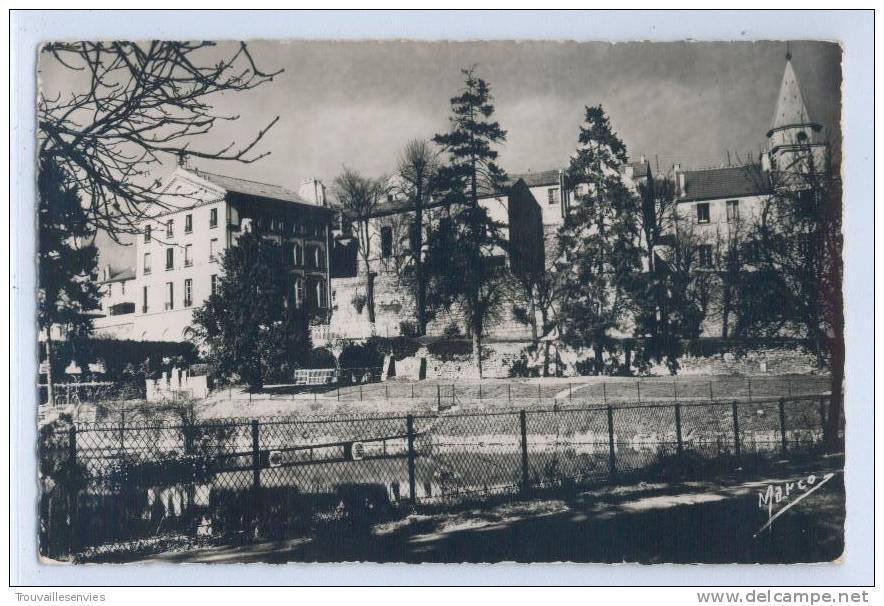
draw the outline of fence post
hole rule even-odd
[[[538,403],[542,403],[542,398],[541,383],[538,383]]]
[[[481,400],[482,398],[482,383],[480,382],[478,386],[478,399]]]
[[[734,433],[734,450],[735,456],[739,459],[741,456],[741,446],[739,425],[738,412],[738,404],[735,399],[732,403],[732,410]]]
[[[455,406],[456,402],[455,393],[455,387],[452,383],[451,388],[452,392],[451,397],[451,401],[452,407]]]
[[[510,403],[512,402],[511,389],[511,384],[509,383],[507,383],[508,391],[508,402]]]
[[[640,384],[640,380],[636,382],[637,390],[637,396],[638,400],[637,400],[640,405],[641,401]]]
[[[519,412],[521,436],[521,463],[522,489],[523,493],[527,494],[530,488],[529,483],[528,455],[527,432],[526,413],[524,409]]]
[[[411,397],[413,400],[414,396],[414,383],[411,383],[410,390],[411,388]]]
[[[124,406],[121,410],[120,436],[120,451],[125,453],[125,425],[126,421],[125,408]]]
[[[254,418],[251,422],[252,454],[253,486],[256,490],[260,485],[260,462],[259,439],[259,421]]]
[[[613,408],[609,405],[607,408],[608,434],[609,440],[609,481],[613,482],[616,476],[616,461],[614,433]]]
[[[363,392],[362,385],[360,382],[359,387],[359,392],[360,402],[363,401]]]
[[[675,402],[675,408],[676,437],[677,441],[677,454],[680,462],[683,456],[683,438],[682,429],[681,410],[681,406],[679,402]]]
[[[414,427],[414,417],[408,414],[406,418],[407,430],[407,454],[408,470],[409,492],[409,496],[412,506],[416,504],[416,488],[415,465],[415,455],[414,440],[415,436]]]
[[[385,386],[385,399],[388,400],[389,400],[389,391],[388,386],[385,382],[384,388]]]
[[[340,385],[338,384],[336,388],[336,391],[337,401],[340,401]]]
[[[786,455],[787,449],[787,438],[785,422],[785,410],[784,412],[785,399],[781,397],[778,402],[779,414],[779,420],[781,439],[781,444],[782,454]]]
[[[78,503],[77,452],[77,430],[76,425],[71,425],[69,432],[69,458],[68,481],[69,535],[69,551],[71,556],[76,556],[79,550],[79,526]]]
[[[825,437],[826,431],[827,419],[825,400],[824,398],[819,398],[819,412],[821,424],[821,429]]]
[[[748,398],[750,402],[752,399],[751,379],[751,377],[747,377],[748,389]]]
[[[569,403],[572,403],[572,385],[570,381],[569,384]]]
[[[710,400],[714,400],[713,389],[713,384],[711,380],[709,383]]]
[[[603,400],[605,404],[607,404],[606,387],[606,383],[604,382],[602,383],[603,391]]]
[[[436,386],[437,396],[437,409],[441,409],[441,387],[438,383]]]

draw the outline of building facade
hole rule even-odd
[[[314,340],[330,336],[354,339],[372,336],[399,336],[405,323],[413,323],[416,317],[413,297],[403,286],[401,278],[404,267],[415,255],[413,237],[415,214],[413,203],[407,199],[391,196],[374,210],[368,223],[369,255],[360,254],[359,232],[354,218],[341,211],[334,235],[334,250],[332,255],[336,262],[332,272],[332,311],[329,325],[323,335],[316,334]],[[523,178],[513,178],[502,194],[480,193],[479,202],[499,229],[503,243],[489,254],[513,272],[533,271],[543,267],[543,212]],[[427,328],[428,335],[441,335],[454,324],[463,333],[462,319],[457,309],[438,312]],[[509,318],[505,318],[492,329],[490,336],[502,338],[521,338],[528,329]],[[423,232],[423,243],[427,241],[428,227],[445,212],[441,200],[427,204]],[[367,287],[370,273],[374,284],[375,322],[371,324],[367,307]]]
[[[135,310],[132,333],[136,340],[185,341],[194,309],[202,304],[214,291],[222,271],[221,260],[224,253],[247,228],[282,244],[290,253],[286,259],[293,305],[306,307],[318,320],[325,320],[328,314],[330,209],[326,205],[324,188],[318,180],[305,181],[297,192],[277,186],[179,167],[168,179],[157,204],[165,210],[141,222],[137,245],[134,291]]]

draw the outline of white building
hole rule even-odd
[[[141,234],[137,239],[137,249],[134,288],[135,310],[132,335],[135,340],[182,341],[192,321],[192,312],[212,294],[222,270],[220,261],[224,251],[233,246],[247,223],[261,235],[282,242],[291,253],[287,260],[291,297],[295,305],[307,307],[314,315],[325,318],[328,307],[328,252],[330,210],[326,206],[324,186],[317,180],[306,180],[297,192],[273,185],[179,167],[167,180],[158,201],[163,211],[140,223]]]

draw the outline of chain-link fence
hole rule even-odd
[[[91,558],[148,550],[188,541],[234,541],[297,536],[323,522],[334,521],[362,528],[404,506],[433,506],[503,494],[640,479],[670,478],[686,471],[690,475],[714,474],[762,459],[812,452],[821,444],[828,406],[827,396],[727,402],[650,402],[641,404],[445,412],[403,416],[318,417],[239,419],[206,422],[185,418],[181,424],[78,425],[63,433],[46,429],[42,440],[44,489],[41,549],[54,558],[67,552]]]

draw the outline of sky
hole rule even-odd
[[[785,65],[786,42],[662,43],[591,43],[561,42],[255,41],[248,46],[263,71],[285,70],[272,81],[252,91],[216,96],[213,101],[217,111],[241,116],[234,122],[221,122],[193,146],[216,149],[233,141],[245,143],[276,116],[280,119],[259,144],[271,155],[255,163],[192,161],[197,168],[297,189],[301,180],[316,177],[329,186],[345,165],[373,177],[393,172],[401,147],[411,138],[429,138],[448,129],[449,100],[462,86],[461,68],[473,65],[492,88],[496,118],[507,132],[506,142],[499,147],[501,165],[509,174],[565,167],[575,148],[584,106],[602,104],[633,160],[643,155],[665,172],[677,161],[687,168],[715,167],[751,156],[755,159],[765,143]],[[824,126],[822,133],[840,150],[840,47],[824,42],[790,42],[789,49],[811,118]],[[40,68],[41,86],[47,91],[63,91],[79,86],[78,74],[59,67],[43,56]],[[102,258],[116,258],[115,266],[128,263],[134,247],[109,248],[101,237]],[[175,168],[172,157],[156,174],[161,179]],[[229,50],[221,43],[218,53]]]

